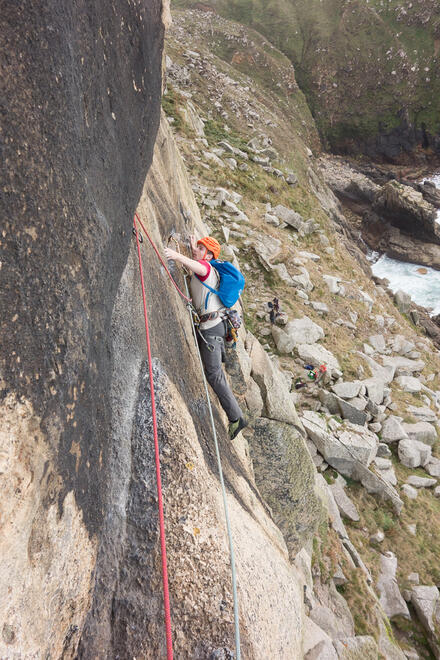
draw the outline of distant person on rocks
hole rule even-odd
[[[275,323],[276,319],[280,314],[280,310],[279,299],[276,297],[274,297],[272,302],[268,302],[268,306],[270,310],[270,319],[271,325]]]
[[[227,325],[223,318],[222,313],[224,306],[217,295],[213,294],[201,283],[204,282],[212,288],[217,289],[219,284],[219,276],[215,268],[211,266],[210,261],[218,258],[220,251],[220,245],[216,239],[208,236],[197,240],[191,235],[191,248],[193,259],[189,258],[170,248],[165,248],[165,254],[168,260],[173,260],[180,263],[193,273],[190,282],[191,297],[195,308],[200,318],[198,330],[199,337],[198,342],[207,380],[218,397],[221,405],[229,419],[229,435],[232,440],[248,424],[227,382],[222,366],[225,356],[224,340],[227,330]]]

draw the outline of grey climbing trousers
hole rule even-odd
[[[222,321],[213,327],[201,332],[207,343],[198,337],[199,346],[207,380],[219,399],[220,403],[226,414],[229,421],[234,421],[244,416],[228,384],[222,368],[222,361],[224,361],[225,353],[224,339],[226,332],[226,327],[224,321]],[[211,351],[209,347],[213,347]]]

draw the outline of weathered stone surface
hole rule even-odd
[[[354,381],[352,382],[345,382],[337,383],[332,387],[332,391],[339,397],[345,399],[350,399],[358,396],[362,385],[361,381]]]
[[[402,491],[404,495],[405,495],[410,499],[417,499],[418,495],[418,493],[417,489],[412,486],[408,484],[403,484],[401,488]]]
[[[382,426],[381,434],[381,438],[383,442],[387,443],[391,443],[406,438],[406,433],[401,424],[401,419],[395,416],[389,416],[384,422]]]
[[[430,422],[434,423],[438,422],[436,413],[430,408],[426,406],[419,407],[410,405],[407,412],[417,419],[422,422]]]
[[[360,481],[367,491],[368,493],[377,495],[382,498],[391,502],[397,515],[399,515],[403,507],[403,503],[395,489],[387,482],[378,475],[375,474],[361,463],[357,463],[353,476],[356,479]]]
[[[322,389],[319,392],[319,397],[322,403],[327,407],[331,414],[340,415],[345,419],[354,424],[361,426],[365,425],[367,418],[367,414],[350,403],[332,393]]]
[[[337,660],[338,657],[329,636],[309,617],[305,617],[304,622],[303,655],[306,660],[322,660],[328,657],[328,660]]]
[[[408,231],[427,241],[440,243],[440,233],[435,223],[436,212],[435,208],[423,198],[423,194],[410,187],[396,181],[389,181],[376,192],[373,209],[400,229]]]
[[[366,388],[368,397],[374,404],[380,405],[384,398],[384,380],[377,378],[372,378],[361,381],[361,382]]]
[[[311,411],[305,411],[301,420],[310,438],[314,443],[319,451],[324,457],[326,461],[345,476],[353,476],[358,461],[367,467],[375,456],[377,441],[376,437],[366,429],[359,429],[359,432],[353,430],[349,431],[344,431],[339,438],[324,429],[319,420],[319,416]]]
[[[425,464],[424,467],[427,473],[431,476],[436,478],[440,478],[440,459],[432,457],[431,457],[428,463]]]
[[[322,346],[315,344],[301,344],[296,347],[299,357],[306,363],[311,363],[317,366],[323,364],[327,365],[328,368],[340,371],[340,366],[336,357],[328,350]]]
[[[410,439],[416,440],[432,446],[436,441],[438,437],[436,429],[433,425],[428,422],[422,421],[414,424],[407,423],[403,423],[402,426],[404,430]]]
[[[296,344],[314,344],[325,336],[322,328],[308,317],[305,317],[293,320],[288,322],[285,328],[286,333],[293,339],[294,339]]]
[[[309,615],[312,620],[317,625],[333,640],[344,637],[346,636],[346,632],[333,612],[332,612],[329,607],[318,605],[311,610]]]
[[[401,376],[396,378],[396,382],[404,392],[415,393],[420,392],[422,388],[422,384],[419,379],[409,376]]]
[[[265,406],[266,416],[272,419],[289,423],[294,425],[301,426],[295,407],[292,396],[289,390],[290,382],[280,370],[272,362],[256,338],[249,333],[246,344],[251,359],[252,367],[251,375],[260,387]]]
[[[402,616],[410,621],[411,617],[406,603],[401,594],[398,586],[396,577],[397,565],[397,559],[393,552],[388,551],[380,556],[380,574],[377,582],[377,586],[380,596],[380,603],[386,615],[391,619],[397,616]]]
[[[2,340],[1,363],[3,396],[1,405],[2,431],[9,425],[9,436],[0,453],[8,465],[8,487],[2,489],[2,528],[0,546],[3,562],[0,589],[8,597],[1,602],[0,619],[13,629],[14,643],[6,647],[0,638],[0,657],[74,657],[91,601],[97,551],[101,554],[107,517],[115,513],[115,493],[109,455],[113,452],[110,393],[113,367],[117,359],[111,339],[111,317],[118,285],[132,247],[131,223],[152,158],[160,116],[162,47],[163,42],[162,3],[156,0],[146,3],[119,2],[112,6],[99,0],[85,4],[74,0],[51,3],[36,1],[4,5],[1,13],[3,45],[1,57],[3,106],[6,113],[2,122],[3,163],[2,192]],[[115,521],[114,544],[120,544],[118,525]]]
[[[414,475],[408,476],[407,483],[416,488],[429,488],[434,486],[437,484],[437,480],[432,478],[425,477],[421,477]]]
[[[432,649],[436,658],[440,657],[440,645],[438,636],[438,632],[440,624],[440,594],[438,588],[434,586],[413,586],[411,594],[411,602],[423,627],[428,634],[428,639]]]
[[[281,220],[298,231],[302,229],[304,225],[304,220],[301,215],[293,210],[283,206],[284,205],[278,205],[273,209],[273,213]]]
[[[324,332],[320,326],[307,317],[302,318],[288,322],[284,329],[272,325],[272,333],[278,350],[284,354],[290,353],[297,344],[313,344],[324,337]]]
[[[403,651],[395,644],[391,640],[387,629],[381,616],[377,616],[380,631],[378,643],[378,648],[381,655],[388,660],[406,660],[407,657]]]
[[[404,439],[399,442],[398,449],[398,454],[400,462],[406,466],[412,468],[427,465],[431,459],[431,447],[415,440]]]
[[[347,638],[335,641],[334,644],[340,660],[377,660],[378,654],[378,647],[373,637],[367,636],[355,636],[357,637]]]
[[[249,410],[251,417],[261,417],[264,406],[264,403],[259,386],[257,384],[251,377],[248,382],[247,389],[245,395],[245,400]]]
[[[379,335],[371,335],[368,340],[370,344],[377,352],[382,353],[385,351],[386,346],[385,337],[381,334],[377,334]]]
[[[415,372],[419,372],[423,370],[425,366],[425,362],[422,360],[411,360],[411,359],[399,356],[386,356],[382,358],[383,366],[394,367],[395,369],[395,374],[398,376],[411,376]]]
[[[374,360],[369,356],[363,353],[359,353],[364,359],[367,363],[371,370],[374,381],[381,381],[385,385],[391,383],[394,377],[396,369],[394,365],[390,364],[383,366],[380,365]],[[366,384],[365,380],[363,384]]]
[[[359,514],[355,505],[346,493],[344,489],[345,481],[339,476],[335,483],[334,483],[329,486],[340,512],[342,516],[353,521],[359,521]]]
[[[293,426],[277,421],[261,418],[255,422],[254,434],[250,441],[250,451],[253,462],[257,486],[273,512],[274,520],[281,530],[292,558],[313,536],[322,514],[322,502],[315,493],[315,469],[303,438]]]
[[[394,296],[394,300],[399,311],[403,313],[408,313],[411,305],[411,298],[408,293],[401,291],[403,290],[398,290]]]

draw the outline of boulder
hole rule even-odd
[[[277,216],[281,220],[298,231],[302,230],[304,225],[304,220],[302,216],[298,213],[293,210],[286,207],[282,205],[277,205],[273,210],[273,214]]]
[[[375,404],[380,405],[384,398],[384,389],[385,385],[384,381],[380,378],[376,378],[372,378],[361,381],[361,384],[365,386],[366,388],[368,398]]]
[[[321,641],[312,649],[304,656],[304,660],[338,660],[338,655],[330,638]]]
[[[400,462],[407,467],[414,468],[427,465],[431,459],[431,447],[417,441],[406,439],[404,439],[399,442],[398,449],[398,454]]]
[[[345,638],[340,640],[336,640],[334,643],[338,656],[339,660],[377,660],[378,656],[378,649],[377,644],[373,637],[369,636],[355,636],[357,637]]]
[[[396,378],[396,382],[402,390],[406,391],[404,392],[415,393],[420,392],[422,388],[422,384],[419,379],[414,377],[408,376],[401,376]]]
[[[329,314],[329,310],[328,305],[322,302],[311,301],[311,305],[314,310],[319,313],[323,315]]]
[[[299,344],[296,348],[299,357],[306,363],[310,363],[316,366],[323,364],[325,364],[328,368],[340,371],[341,368],[337,359],[332,353],[321,345],[313,344]]]
[[[418,495],[418,490],[412,486],[408,484],[403,484],[401,488],[402,491],[404,495],[405,495],[410,499],[417,499]]]
[[[311,541],[319,523],[323,516],[323,504],[315,490],[315,469],[304,439],[295,427],[289,424],[265,418],[258,418],[254,425],[254,431],[249,440],[249,448],[254,470],[256,485],[271,509],[274,520],[282,532],[292,559],[302,547]]]
[[[410,295],[405,292],[398,290],[394,295],[394,301],[398,309],[402,313],[408,313],[411,306],[412,302]]]
[[[331,294],[338,294],[340,290],[340,284],[339,286],[340,278],[337,278],[339,277],[328,275],[323,275],[324,282],[325,282]]]
[[[277,349],[281,354],[286,355],[290,354],[293,350],[296,344],[295,339],[290,335],[283,329],[275,325],[272,325],[271,330],[274,341]]]
[[[309,617],[305,617],[304,620],[303,647],[303,654],[305,659],[310,660],[322,660],[328,657],[329,660],[337,659],[338,657],[329,636]],[[331,651],[332,648],[334,655],[328,655],[328,651],[324,650],[328,647]]]
[[[390,364],[383,366],[380,365],[374,360],[369,356],[359,351],[359,354],[367,363],[371,370],[374,381],[380,380],[384,385],[391,383],[394,378],[395,372],[395,366]]]
[[[438,437],[436,429],[431,423],[425,421],[421,421],[413,424],[403,423],[402,426],[408,437],[412,440],[416,440],[432,446],[436,442]]]
[[[411,376],[415,372],[421,372],[425,366],[425,362],[422,360],[413,360],[400,356],[384,356],[382,359],[383,365],[393,367],[395,368],[395,374],[398,376]]]
[[[404,336],[400,335],[395,335],[391,344],[391,349],[394,353],[398,353],[400,355],[404,355],[414,350],[415,346],[411,341],[407,340]]]
[[[354,381],[352,382],[339,382],[332,386],[332,391],[339,397],[343,399],[351,399],[358,396],[362,386],[362,381]]]
[[[433,477],[440,478],[440,459],[432,457],[431,457],[428,463],[424,465],[424,467],[426,471],[429,475]]]
[[[293,286],[295,286],[303,290],[307,293],[311,292],[313,290],[314,286],[311,281],[309,273],[305,267],[299,267],[300,273],[293,276],[292,277]]]
[[[288,323],[285,328],[285,332],[295,341],[295,344],[314,344],[325,336],[325,334],[321,326],[312,321],[309,317],[306,316],[299,319],[295,319],[289,322]]]
[[[301,424],[298,417],[290,390],[290,380],[286,376],[270,359],[257,339],[248,333],[246,345],[251,361],[251,374],[260,389],[264,403],[266,416],[272,419],[289,423],[297,426],[301,429]]]
[[[275,238],[266,236],[268,237],[257,237],[252,241],[252,245],[256,252],[259,260],[262,265],[267,271],[271,271],[273,268],[271,261],[278,256],[281,250],[281,241]]]
[[[382,426],[381,435],[382,441],[389,444],[405,438],[407,437],[406,433],[402,426],[401,422],[401,418],[394,416],[389,416],[384,422]]]
[[[273,266],[272,269],[278,276],[283,282],[290,286],[295,286],[295,282],[289,273],[285,264],[284,263],[280,263]]]
[[[380,603],[387,617],[391,619],[397,616],[401,616],[409,620],[411,619],[407,605],[400,592],[396,578],[397,564],[397,558],[392,552],[388,551],[380,556],[380,574],[377,582],[377,586],[380,596]]]
[[[425,406],[420,407],[409,405],[408,408],[408,412],[419,421],[436,423],[438,420],[435,412],[430,408]]]
[[[370,336],[368,340],[370,344],[377,352],[382,353],[385,351],[386,347],[385,337],[381,334],[377,334],[379,335],[374,335]]]
[[[309,615],[313,622],[318,626],[333,640],[346,637],[346,633],[342,625],[342,628],[338,619],[329,607],[318,605],[311,610]]]
[[[328,391],[321,389],[318,394],[320,400],[333,415],[340,415],[345,419],[352,423],[360,426],[364,426],[367,419],[367,414],[358,408],[358,407]]]
[[[434,486],[437,484],[437,480],[432,478],[427,478],[421,477],[414,475],[408,476],[407,483],[416,488],[429,488]]]
[[[436,637],[438,633],[438,628],[440,624],[440,594],[437,587],[429,587],[421,586],[414,586],[411,591],[411,602],[424,629]]]
[[[331,484],[330,489],[340,512],[342,516],[356,522],[359,521],[360,517],[355,505],[346,493],[344,489],[345,481],[342,477],[339,476],[335,483]]]
[[[321,419],[318,414],[311,411],[305,411],[301,420],[308,435],[328,464],[335,468],[345,476],[352,477],[358,461],[367,467],[375,456],[377,441],[376,436],[366,429],[353,430],[345,431],[338,438],[323,427]]]
[[[375,494],[382,498],[391,502],[397,515],[399,515],[403,507],[403,503],[395,489],[386,481],[378,475],[374,473],[365,466],[358,462],[353,472],[353,478],[359,480],[369,494]]]

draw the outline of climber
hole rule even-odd
[[[194,236],[190,237],[193,260],[170,248],[165,248],[165,254],[168,260],[173,260],[181,264],[193,273],[190,282],[190,287],[193,303],[200,319],[198,331],[201,336],[198,342],[207,380],[216,394],[229,420],[229,435],[232,440],[248,424],[226,380],[222,367],[222,362],[225,358],[225,351],[224,340],[227,329],[222,313],[224,307],[219,298],[214,294],[209,295],[209,290],[201,283],[203,282],[215,289],[219,286],[219,277],[215,268],[210,265],[210,260],[218,258],[220,251],[220,245],[216,239],[208,236],[196,241]]]

